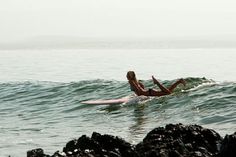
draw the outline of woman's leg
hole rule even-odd
[[[168,88],[170,92],[171,91],[172,92],[179,84],[183,84],[185,87],[186,83],[185,80],[181,78],[182,79],[180,79],[173,84]]]
[[[171,91],[165,87],[153,76],[152,75],[153,83],[158,85],[158,86],[161,90],[163,92],[167,94],[171,94]]]
[[[158,91],[154,89],[149,89],[148,94],[148,96],[160,96],[169,95],[169,93],[161,91]]]

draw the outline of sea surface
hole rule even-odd
[[[43,148],[47,154],[52,154],[57,150],[61,151],[68,141],[85,134],[89,137],[95,131],[104,134],[112,134],[123,138],[127,141],[135,144],[141,141],[149,131],[156,127],[163,126],[169,123],[198,124],[215,130],[223,136],[234,133],[236,129],[236,49],[117,49],[70,49],[72,50],[63,49],[59,50],[0,50],[0,57],[0,156],[22,157],[26,156],[26,151],[36,148]],[[129,104],[111,105],[88,105],[80,104],[83,100],[110,99],[134,96],[130,89],[126,79],[126,73],[130,70],[134,70],[138,78],[149,88],[157,88],[151,81],[152,74],[161,81],[167,87],[179,78],[185,78],[187,86],[180,85],[173,94],[167,96],[151,98],[147,100]]]

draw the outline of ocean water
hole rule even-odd
[[[236,129],[236,62],[236,49],[141,49],[137,50],[131,49],[124,49],[116,50],[112,49],[70,50],[64,49],[60,50],[0,50],[0,57],[0,156],[6,156],[19,157],[26,156],[26,151],[39,147],[44,149],[46,153],[51,154],[58,150],[62,150],[67,141],[79,137],[84,134],[90,136],[93,131],[119,136],[134,144],[140,142],[149,131],[156,127],[163,126],[170,123],[197,124],[214,129],[222,135],[235,133]],[[184,78],[188,84],[184,87],[180,85],[173,94],[162,97],[150,98],[145,101],[140,101],[136,103],[116,105],[100,105],[94,106],[81,104],[82,101],[94,99],[110,99],[133,96],[126,79],[127,70],[133,70],[146,86],[156,88],[151,81],[152,74],[167,86],[179,78]]]

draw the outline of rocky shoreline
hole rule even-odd
[[[236,157],[236,132],[231,135],[227,135],[223,138],[215,131],[211,129],[203,128],[202,126],[196,125],[169,124],[164,127],[159,127],[154,129],[147,134],[145,138],[141,142],[136,145],[132,145],[124,140],[116,136],[104,134],[104,135],[94,132],[91,137],[84,135],[77,139],[69,141],[64,148],[62,152],[58,151],[51,155],[46,155],[41,148],[31,150],[27,152],[27,157]]]

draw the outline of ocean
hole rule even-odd
[[[21,157],[26,156],[26,151],[36,148],[43,148],[46,154],[52,154],[57,150],[61,151],[67,141],[85,135],[89,136],[95,131],[104,134],[111,134],[123,138],[127,141],[135,144],[141,141],[149,131],[156,127],[163,126],[170,123],[197,124],[213,129],[222,135],[235,133],[236,129],[236,49],[69,49],[51,50],[47,49],[37,50],[22,50],[0,50],[0,157]],[[188,84],[184,87],[180,84],[173,94],[161,97],[157,97],[131,104],[109,105],[100,105],[94,106],[81,104],[82,101],[100,99],[112,99],[126,97],[130,97],[134,95],[130,89],[125,74],[130,70],[135,71],[138,78],[149,88],[157,88],[151,81],[152,74],[166,86],[168,86],[179,78],[184,78]]]

